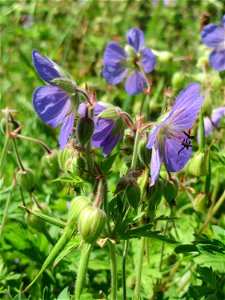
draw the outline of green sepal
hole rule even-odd
[[[117,120],[119,117],[118,113],[118,109],[114,107],[115,108],[109,108],[101,112],[98,116],[98,118],[109,119],[113,120]]]
[[[70,94],[74,94],[76,92],[76,88],[77,86],[75,82],[69,78],[59,77],[60,78],[56,78],[51,81],[52,83],[64,91],[70,93]]]

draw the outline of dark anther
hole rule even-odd
[[[188,133],[184,131],[182,132],[190,139],[194,139],[194,136],[193,136]]]
[[[185,138],[181,144],[183,146],[178,152],[178,156],[180,153],[180,152],[186,148],[187,149],[189,149],[189,147],[192,147],[191,140],[190,142],[189,138],[186,139]]]

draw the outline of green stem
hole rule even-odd
[[[205,150],[205,135],[204,120],[203,114],[202,110],[200,110],[199,121],[200,137],[199,151],[202,152],[206,151]]]
[[[2,222],[0,230],[0,236],[2,236],[3,230],[5,224],[8,211],[9,205],[11,198],[14,185],[15,184],[12,184],[9,190],[9,192],[6,202],[4,211],[3,216]]]
[[[111,263],[111,300],[117,300],[117,271],[116,256],[115,245],[110,242],[108,244],[109,248]]]
[[[138,154],[138,148],[140,136],[140,133],[138,129],[137,128],[135,139],[134,147],[133,151],[133,155],[131,165],[131,170],[135,170],[137,162]]]
[[[52,152],[48,146],[43,142],[35,138],[33,138],[25,136],[19,134],[15,134],[17,135],[14,137],[19,138],[26,140],[31,141],[42,146],[45,151],[49,154],[53,153]]]
[[[3,149],[0,161],[0,177],[1,175],[1,174],[5,158],[8,148],[9,144],[10,136],[9,134],[10,132],[8,119],[9,113],[7,110],[5,117],[6,123],[6,135]]]
[[[86,273],[89,259],[90,254],[92,246],[91,244],[85,243],[84,242],[83,246],[80,259],[77,275],[77,277],[75,287],[75,298],[73,299],[79,300],[81,295],[84,283]]]
[[[122,280],[123,296],[123,300],[126,300],[127,299],[126,294],[126,261],[128,252],[129,240],[128,238],[126,241],[125,239],[123,252],[122,265]]]
[[[138,261],[137,263],[136,276],[135,294],[135,298],[138,300],[140,299],[141,285],[141,280],[142,270],[144,254],[145,247],[145,243],[146,239],[145,237],[141,237],[141,241],[140,245]]]
[[[219,189],[220,176],[220,174],[221,176],[220,171],[217,171],[214,183],[214,186],[211,199],[212,203],[212,205],[214,205],[217,194]]]
[[[22,171],[25,171],[25,169],[22,163],[18,150],[15,138],[12,138],[14,148],[16,155],[17,161],[19,166]]]
[[[220,207],[223,203],[225,199],[225,190],[219,199],[216,203],[214,207],[209,211],[205,221],[200,230],[200,233],[202,233],[205,229],[208,224],[211,220],[212,218],[216,213]]]

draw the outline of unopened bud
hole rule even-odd
[[[52,153],[44,155],[42,158],[42,166],[49,171],[50,174],[55,175],[58,173],[60,168],[59,167],[58,156],[58,152],[56,151],[52,151]]]
[[[117,183],[115,193],[116,194],[120,192],[125,190],[130,182],[130,177],[129,175],[125,175],[125,176],[120,177]]]
[[[148,217],[152,220],[154,217],[156,213],[156,210],[162,198],[163,193],[164,189],[164,181],[159,178],[153,187],[152,185],[147,192],[147,196],[146,199],[148,203],[148,207],[147,212]]]
[[[34,188],[35,184],[35,172],[31,169],[28,168],[24,170],[19,170],[16,175],[16,179],[18,183],[22,188],[28,192],[32,192]]]
[[[206,96],[202,106],[201,109],[203,114],[206,115],[210,116],[212,112],[212,102],[209,96]]]
[[[207,169],[206,164],[207,166],[206,158],[206,154],[201,152],[197,152],[194,157],[189,161],[188,168],[188,172],[192,175],[196,176],[197,177],[206,175]]]
[[[27,212],[25,216],[25,219],[28,225],[33,228],[40,232],[45,232],[46,228],[46,224],[44,220],[38,217],[31,212]],[[44,213],[43,214],[49,215],[50,214],[50,210],[47,205],[43,203],[39,203],[38,207],[36,204],[32,207],[32,211]]]
[[[167,201],[170,204],[168,205],[172,205],[178,193],[179,186],[177,181],[176,181],[168,180],[170,181],[165,181],[164,186],[164,196]]]
[[[69,78],[65,78],[59,77],[60,78],[56,78],[51,81],[52,83],[64,91],[72,94],[75,93],[76,85],[74,81]]]
[[[142,140],[141,142],[140,140],[138,151],[138,155],[139,159],[143,165],[148,166],[150,163],[151,156],[152,150],[147,148],[146,145],[147,144],[146,141]]]
[[[123,118],[124,117],[121,117],[117,119],[114,124],[114,128],[112,132],[113,137],[114,136],[121,132],[121,131],[125,129],[125,122]]]
[[[73,174],[77,174],[79,177],[82,173],[82,170],[86,169],[85,168],[85,163],[84,159],[80,156],[76,156],[70,159],[69,160],[67,166],[67,171],[71,172]]]
[[[68,214],[67,225],[73,225],[77,222],[80,215],[83,210],[91,204],[91,202],[87,197],[83,196],[79,196],[74,199],[73,200],[70,205]]]
[[[134,143],[134,134],[132,130],[128,128],[126,129],[125,129],[123,137],[123,141],[125,145],[125,146],[129,147],[133,147]]]
[[[106,220],[106,215],[104,211],[99,208],[93,207],[86,207],[81,213],[78,222],[78,228],[81,235],[85,242],[89,243],[93,243],[98,239],[104,228]]]
[[[167,63],[171,61],[173,57],[173,54],[171,52],[167,51],[161,51],[153,50],[153,52],[156,56],[159,62],[163,63]]]
[[[183,72],[177,72],[173,74],[172,80],[172,84],[173,88],[179,89],[178,90],[183,88],[184,86],[185,80],[185,76]]]
[[[141,196],[141,191],[139,186],[134,178],[132,178],[128,186],[125,191],[126,196],[128,201],[130,205],[131,206],[135,209],[137,209],[140,202]]]
[[[83,146],[87,143],[86,142],[90,140],[93,134],[94,130],[94,121],[90,118],[85,116],[78,119],[77,124],[76,130],[78,140],[81,146]]]
[[[196,198],[194,202],[194,209],[199,212],[205,212],[207,210],[208,202],[208,198],[206,194],[204,193],[200,193]]]
[[[60,169],[65,171],[67,163],[69,162],[67,161],[73,157],[74,150],[71,148],[66,147],[64,150],[60,151],[59,150],[58,157],[58,161]]]

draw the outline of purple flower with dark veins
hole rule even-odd
[[[224,107],[220,107],[215,109],[213,109],[212,114],[209,118],[208,116],[204,118],[204,125],[205,133],[205,137],[208,137],[211,133],[213,131],[217,130],[219,125],[221,118],[225,117],[225,105]],[[200,140],[200,131],[198,128],[198,143]]]
[[[191,83],[182,91],[181,91],[176,100],[169,115],[162,121],[158,123],[151,133],[147,144],[147,148],[152,149],[152,154],[150,167],[151,173],[151,186],[154,185],[159,175],[160,167],[163,162],[167,170],[171,172],[176,172],[181,170],[186,164],[191,157],[192,149],[191,136],[184,131],[191,129],[204,100],[204,96],[200,96],[200,85],[196,83]]]
[[[46,124],[50,126],[57,127],[62,124],[60,131],[59,139],[60,149],[64,149],[71,134],[73,129],[74,121],[74,103],[72,100],[72,96],[67,92],[56,86],[52,81],[57,78],[65,78],[65,75],[61,67],[47,57],[46,58],[42,57],[38,51],[34,50],[32,53],[33,62],[36,70],[40,77],[50,85],[43,86],[36,89],[33,95],[33,105],[35,110],[38,115]],[[71,81],[72,84],[76,85]]]
[[[94,131],[91,142],[93,147],[99,148],[103,148],[103,152],[104,156],[106,156],[112,151],[119,141],[122,132],[124,128],[122,122],[120,127],[116,126],[117,122],[116,121],[111,119],[99,118],[98,115],[102,112],[108,108],[108,107],[105,106],[97,103],[95,103],[94,110],[94,122],[95,124]],[[86,108],[86,104],[85,103],[81,103],[78,109],[78,113],[83,116],[85,115]]]
[[[135,95],[143,92],[147,85],[148,84],[146,78],[145,73],[150,73],[154,68],[156,62],[155,57],[150,48],[144,47],[144,35],[142,31],[136,28],[131,28],[127,33],[127,43],[129,44],[124,47],[126,48],[121,47],[117,42],[110,42],[106,47],[104,54],[104,67],[102,72],[103,76],[110,84],[115,85],[123,81],[126,76],[125,88],[127,93],[131,95]]]
[[[209,24],[204,27],[201,33],[202,38],[202,42],[209,47],[216,49],[211,53],[209,58],[211,66],[216,70],[219,71],[225,70],[225,14],[222,19],[222,26],[219,26],[215,24]]]

